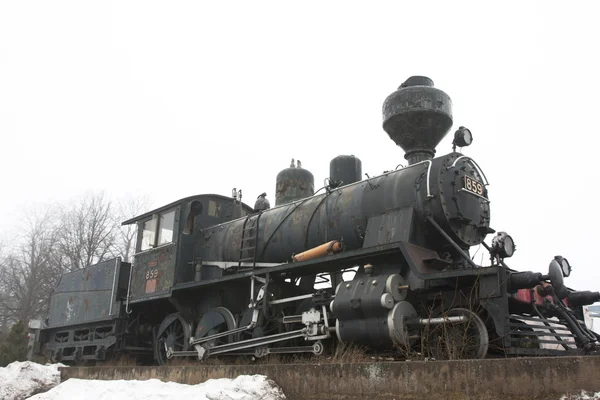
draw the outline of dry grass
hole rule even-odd
[[[124,354],[112,360],[108,360],[104,363],[101,365],[106,365],[123,367],[128,366],[136,366],[139,364],[137,359],[134,355]]]

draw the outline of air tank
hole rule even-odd
[[[285,204],[311,196],[314,194],[314,176],[310,171],[303,169],[299,160],[295,163],[293,158],[290,167],[280,171],[276,178],[276,184],[275,205],[277,206]]]
[[[332,184],[340,182],[339,186],[344,186],[362,180],[362,165],[360,159],[352,155],[340,155],[331,160],[330,165],[330,181]]]

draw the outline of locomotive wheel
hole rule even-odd
[[[440,324],[434,327],[429,336],[429,352],[431,356],[438,360],[479,359],[483,359],[487,354],[489,343],[489,336],[485,324],[477,314],[467,309],[459,308],[454,308],[447,312],[445,316],[449,317],[454,316],[464,316],[466,320],[461,322],[445,323]]]
[[[157,336],[156,347],[157,360],[160,365],[165,365],[169,360],[166,347],[170,348],[174,351],[187,351],[189,347],[189,341],[191,334],[191,325],[178,313],[174,313],[167,316],[160,325]]]
[[[220,333],[237,328],[237,324],[233,315],[227,308],[221,307],[212,309],[203,314],[196,328],[194,338],[197,339]],[[234,342],[233,335],[228,336],[215,339],[202,343],[203,346],[211,347],[222,344]]]

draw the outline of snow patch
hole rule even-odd
[[[22,400],[34,393],[47,390],[59,384],[60,382],[60,376],[59,367],[66,366],[62,364],[49,364],[43,365],[29,361],[21,362],[16,361],[5,367],[0,369],[0,399],[7,400]]]
[[[212,379],[196,385],[189,385],[170,382],[163,382],[157,379],[143,381],[133,380],[114,380],[110,381],[86,380],[71,378],[45,393],[37,394],[29,399],[34,400],[48,400],[71,399],[79,398],[85,393],[85,400],[157,400],[184,399],[188,398],[198,400],[286,400],[284,393],[273,381],[262,375],[243,375],[233,379],[222,378],[218,379]]]
[[[574,394],[564,395],[558,400],[600,400],[600,392],[592,393],[594,392],[587,392],[583,390],[582,390],[580,394]]]

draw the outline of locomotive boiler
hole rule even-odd
[[[49,317],[41,333],[41,351],[62,362],[102,361],[122,352],[149,357],[161,365],[184,356],[204,360],[208,357],[308,353],[317,355],[334,350],[336,345],[354,343],[373,351],[406,356],[424,355],[439,358],[482,358],[495,355],[519,355],[594,354],[599,350],[598,336],[585,326],[582,307],[600,300],[600,293],[575,291],[563,285],[572,270],[565,257],[554,256],[547,273],[514,271],[505,264],[516,248],[510,235],[492,230],[487,178],[476,160],[455,150],[472,144],[472,133],[462,125],[455,131],[452,151],[435,158],[436,148],[453,126],[451,98],[426,77],[414,76],[406,80],[383,104],[383,128],[393,142],[405,151],[406,165],[362,181],[360,159],[343,155],[331,161],[329,184],[315,192],[312,174],[294,162],[277,176],[277,202],[272,209],[263,192],[253,208],[241,202],[241,191],[233,190],[232,197],[206,194],[185,198],[124,222],[138,225],[138,240],[133,265],[117,259],[65,275],[53,295]],[[481,245],[489,251],[489,265],[478,265],[472,260],[471,247]],[[96,306],[87,307],[91,298]]]

